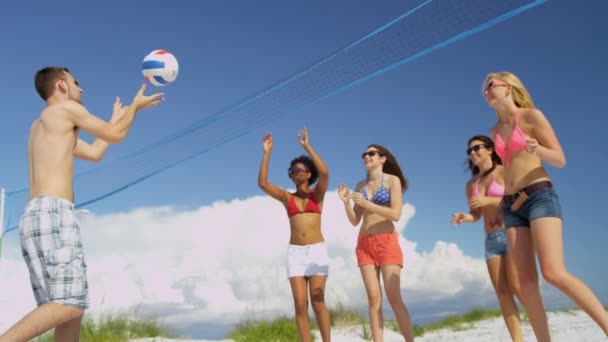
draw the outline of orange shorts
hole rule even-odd
[[[359,235],[356,250],[357,261],[359,266],[372,264],[376,266],[391,265],[398,265],[403,268],[403,255],[400,244],[399,245],[398,233],[395,232],[391,233],[384,233],[364,235]]]

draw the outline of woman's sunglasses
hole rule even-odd
[[[382,155],[377,151],[367,151],[363,153],[362,154],[361,156],[364,160],[366,156],[373,157],[376,155]]]
[[[294,167],[293,167],[288,170],[288,172],[291,176],[292,175],[304,172],[308,172],[308,170],[304,168]]]
[[[490,81],[486,86],[484,89],[484,93],[487,92],[496,87],[505,86],[503,87],[508,87],[509,85],[505,83],[497,83],[494,81]]]
[[[466,150],[466,154],[469,155],[470,155],[472,151],[477,152],[482,148],[486,148],[488,147],[484,144],[478,144],[471,147]]]

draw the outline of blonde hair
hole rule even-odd
[[[486,87],[485,86],[490,79],[497,79],[506,83],[510,85],[512,89],[512,97],[515,103],[518,108],[535,108],[534,104],[530,95],[520,79],[514,74],[510,72],[506,71],[498,72],[489,73],[486,77],[484,81],[482,86]]]

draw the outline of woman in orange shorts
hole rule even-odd
[[[355,191],[351,193],[342,183],[337,191],[344,204],[347,216],[353,227],[363,221],[360,228],[356,252],[358,263],[367,293],[369,306],[369,315],[372,331],[372,337],[374,341],[383,341],[383,335],[382,292],[380,286],[380,275],[382,275],[384,286],[388,301],[394,313],[402,334],[407,341],[413,341],[413,333],[410,315],[401,297],[400,278],[400,273],[403,266],[403,256],[398,237],[393,221],[398,221],[401,216],[403,194],[407,188],[407,182],[394,156],[385,147],[372,143],[362,155],[364,165],[367,171],[367,177],[356,185]],[[354,203],[350,202],[351,197]]]

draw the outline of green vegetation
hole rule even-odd
[[[385,321],[385,327],[393,331],[400,333],[400,329],[398,324],[396,320],[389,320]],[[413,333],[415,337],[418,337],[424,335],[425,331],[424,327],[417,324],[413,324]]]
[[[124,315],[117,316],[106,316],[94,320],[85,318],[81,330],[81,340],[88,342],[125,342],[132,339],[151,337],[177,337],[168,328],[154,320],[144,320],[134,319]],[[250,342],[267,341],[278,342],[300,340],[295,322],[291,317],[282,316],[269,321],[257,321],[250,319],[238,325],[227,337],[237,342]],[[499,309],[481,309],[477,308],[461,315],[451,315],[436,322],[423,326],[414,324],[413,328],[415,337],[422,336],[426,333],[443,329],[462,330],[471,328],[474,323],[491,318],[502,317]],[[365,316],[355,310],[347,309],[341,303],[330,309],[331,327],[350,327],[361,326],[362,335],[360,337],[366,340],[371,340],[371,333],[369,323]],[[384,322],[386,328],[397,332],[401,331],[395,320],[388,320]],[[38,342],[53,342],[53,334],[50,332],[34,341]],[[566,308],[555,311],[574,314],[575,308]],[[311,329],[317,330],[316,323],[313,316],[311,320]],[[525,313],[519,313],[523,323],[527,320]]]
[[[176,336],[170,330],[154,320],[142,320],[130,318],[126,316],[117,316],[115,317],[107,316],[95,320],[85,318],[82,324],[80,337],[82,341],[93,342],[125,342],[132,338],[142,338],[159,336],[170,337]],[[35,340],[38,342],[53,342],[53,333],[52,331]]]
[[[293,319],[283,316],[282,316],[270,321],[258,321],[260,322],[249,321],[239,324],[234,331],[230,333],[227,337],[238,342],[247,342],[270,341],[274,342],[293,341],[299,340],[299,337],[296,325]]]
[[[360,325],[362,329],[362,338],[366,340],[371,340],[371,333],[368,321],[360,312],[350,309],[345,308],[343,304],[340,302],[333,308],[329,309],[330,313],[331,325],[333,327],[356,326]]]
[[[258,322],[250,321],[240,324],[228,337],[238,342],[243,341],[287,341],[298,340],[298,335],[296,325],[293,319],[284,316],[274,320]],[[462,330],[472,327],[473,323],[481,321],[490,318],[501,317],[501,312],[497,309],[486,310],[484,309],[474,309],[462,315],[451,315],[441,320],[424,326],[417,325],[413,325],[414,335],[418,337],[423,335],[428,332],[444,329]],[[330,309],[331,323],[332,327],[362,326],[362,338],[366,340],[371,340],[371,333],[368,320],[362,314],[357,311],[345,308],[342,304],[338,304],[335,308]],[[398,332],[400,331],[398,324],[395,320],[388,320],[384,323],[386,328]],[[311,324],[315,318],[311,317]]]
[[[473,323],[488,319],[502,316],[501,311],[497,309],[491,309],[489,310],[476,308],[462,315],[451,315],[439,321],[427,325],[422,328],[424,333],[437,330],[444,329],[461,330],[470,328]]]
[[[267,341],[295,341],[300,340],[295,322],[292,318],[282,316],[271,321],[254,321],[249,319],[237,326],[227,337],[228,338],[238,342],[244,341],[248,342]],[[362,326],[363,336],[360,336],[367,340],[371,340],[371,334],[367,320],[362,314],[354,310],[347,309],[340,303],[334,307],[329,309],[330,313],[332,327]],[[310,318],[312,331],[318,329],[314,316]]]

